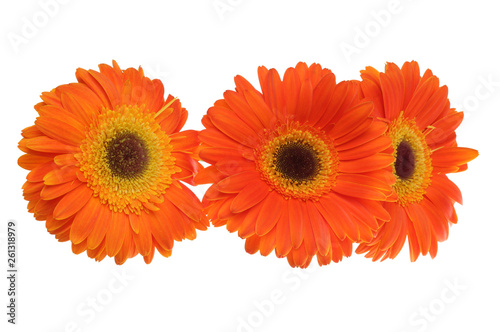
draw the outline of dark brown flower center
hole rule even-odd
[[[291,142],[286,144],[285,144],[278,148],[275,154],[276,162],[275,161],[276,170],[285,177],[297,181],[302,181],[310,179],[318,173],[319,169],[319,161],[316,153],[310,145],[299,142]]]
[[[108,144],[106,151],[106,156],[109,167],[113,175],[123,178],[130,178],[138,176],[144,171],[148,164],[149,160],[149,154],[145,142],[135,134],[130,132],[124,132],[115,136]]]
[[[402,142],[398,145],[396,153],[395,168],[396,175],[401,179],[405,180],[410,178],[413,174],[415,169],[415,157],[414,152],[410,144],[405,141],[400,141]]]

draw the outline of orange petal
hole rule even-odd
[[[25,154],[18,158],[18,165],[23,168],[27,170],[32,170],[37,167],[43,164],[47,164],[53,160],[53,158],[46,156],[42,156],[27,154]]]
[[[95,225],[93,229],[89,235],[87,239],[88,249],[94,249],[98,248],[102,244],[105,248],[105,243],[104,239],[107,232],[110,224],[112,211],[106,206],[102,206],[100,210],[96,213],[99,213],[98,219],[95,221]]]
[[[185,215],[180,212],[180,210],[167,200],[160,206],[160,209],[157,213],[157,218],[160,222],[165,224],[165,226],[172,235],[174,240],[180,241],[184,239],[187,233],[191,232],[191,227],[192,222]]]
[[[413,203],[415,204],[410,204],[405,207],[409,217],[412,222],[421,252],[424,256],[427,254],[430,248],[431,238],[431,233],[430,224],[426,215],[422,207],[417,203]]]
[[[73,244],[78,244],[85,240],[91,233],[95,226],[96,220],[98,220],[100,214],[100,210],[108,207],[103,207],[98,198],[92,197],[84,207],[76,214],[71,228],[70,235],[70,239]]]
[[[417,125],[421,130],[432,124],[435,120],[441,118],[448,112],[450,108],[450,104],[448,98],[448,89],[445,85],[437,89],[429,99],[420,112],[416,118]]]
[[[79,162],[78,161],[73,154],[61,154],[63,155],[58,155],[54,157],[54,162],[59,166],[63,167],[64,166],[68,166],[75,165]]]
[[[314,98],[313,97],[311,108],[314,112],[309,113],[308,120],[312,124],[316,125],[316,124],[325,114],[327,109],[331,115],[335,115],[337,109],[329,108],[330,102],[333,98],[338,96],[334,94],[334,90],[336,83],[336,79],[334,74],[329,74],[324,76],[323,76],[315,87],[313,92]]]
[[[347,134],[355,129],[366,120],[373,110],[373,102],[365,102],[359,104],[344,114],[335,125],[332,131],[332,135],[334,139],[339,138]]]
[[[290,232],[289,211],[284,208],[276,226],[276,249],[275,249],[277,257],[283,257],[287,255],[290,251],[292,247]]]
[[[439,144],[445,140],[456,130],[463,120],[464,116],[464,112],[452,112],[452,113],[444,117],[432,124],[432,130],[426,133],[426,141],[428,145]]]
[[[280,119],[284,118],[285,99],[283,84],[278,73],[276,69],[273,68],[268,71],[264,80],[261,81],[262,87],[262,91],[264,98],[266,102],[270,107],[273,113]]]
[[[151,232],[153,236],[159,245],[163,248],[169,250],[173,249],[173,239],[172,235],[170,231],[166,225],[168,223],[180,222],[180,220],[168,220],[161,218],[161,221],[158,217],[160,216],[155,213],[149,213],[151,214],[146,214],[142,217],[145,219],[145,222],[149,222],[151,226]]]
[[[102,88],[105,92],[110,102],[113,107],[117,105],[121,102],[121,98],[119,93],[116,87],[109,78],[105,75],[94,70],[89,70],[90,75],[93,77]]]
[[[130,227],[128,217],[125,213],[121,212],[116,212],[112,211],[111,218],[109,222],[109,226],[106,235],[106,249],[108,256],[113,257],[117,255],[123,244],[125,237],[126,233],[125,229]]]
[[[195,185],[216,183],[223,179],[224,175],[219,171],[217,169],[215,166],[212,165],[207,167],[200,169],[194,178],[194,183]]]
[[[245,251],[250,254],[254,254],[259,250],[260,244],[260,237],[256,235],[254,235],[247,238],[246,237],[245,246]]]
[[[170,143],[173,147],[173,151],[180,151],[188,153],[193,153],[198,146],[199,145],[198,132],[193,130],[187,130],[181,132],[175,133],[170,135]]]
[[[387,123],[383,121],[374,121],[370,118],[371,119],[368,123],[371,125],[365,127],[363,132],[359,132],[357,136],[353,136],[351,139],[346,141],[341,144],[337,141],[336,150],[341,151],[351,149],[364,145],[371,141],[380,137],[386,132],[387,128]],[[354,130],[356,131],[351,132],[348,136],[358,131],[358,129]],[[362,123],[364,124],[359,127],[364,127],[366,123]]]
[[[400,232],[406,229],[402,227],[407,221],[406,213],[403,208],[399,207],[399,205],[395,203],[391,204],[386,204],[386,208],[391,216],[391,220],[385,223],[380,230],[377,236],[378,245],[381,251],[385,251],[389,249],[396,241],[400,235]],[[403,235],[406,237],[406,234]]]
[[[258,181],[260,178],[259,172],[255,171],[247,171],[249,172],[244,172],[227,177],[216,184],[218,190],[224,193],[239,193],[246,186],[254,181]]]
[[[134,244],[133,239],[132,232],[129,228],[125,228],[125,235],[122,247],[118,253],[115,257],[115,263],[118,265],[122,265],[130,256],[131,251]]]
[[[201,203],[195,194],[185,186],[179,182],[180,188],[175,185],[169,187],[164,194],[165,197],[187,216],[194,221],[199,221],[201,213],[202,207]]]
[[[367,199],[382,201],[386,199],[386,195],[372,186],[368,186],[360,183],[354,182],[350,182],[343,180],[339,180],[335,186],[331,189],[335,192],[349,196]]]
[[[22,129],[21,133],[22,137],[27,138],[35,138],[33,137],[43,136],[43,133],[34,125]]]
[[[432,76],[427,79],[421,79],[422,84],[418,86],[415,92],[404,113],[407,118],[416,118],[420,113],[424,111],[425,106],[434,93],[439,87],[439,81],[436,76]]]
[[[256,171],[256,166],[254,162],[240,157],[241,158],[235,159],[230,159],[222,160],[216,163],[216,168],[222,173],[227,175],[231,175],[239,173],[246,171]]]
[[[358,146],[354,148],[338,152],[339,160],[349,160],[362,158],[367,157],[373,155],[378,152],[380,152],[392,146],[392,141],[389,137],[385,136],[381,136],[381,137],[374,139],[370,141],[365,144]]]
[[[269,188],[263,181],[259,180],[248,185],[234,198],[230,208],[233,213],[239,213],[248,209],[254,206],[265,198],[269,193]]]
[[[256,142],[254,138],[256,134],[255,132],[232,112],[221,108],[216,111],[214,109],[210,109],[208,112],[213,124],[222,132],[237,142],[250,147],[254,146]]]
[[[79,147],[68,145],[58,141],[45,136],[42,136],[33,138],[26,140],[26,146],[30,149],[41,152],[66,154],[64,153],[74,153],[79,151]]]
[[[55,208],[53,214],[55,219],[64,219],[69,217],[78,212],[81,208],[85,206],[92,196],[94,192],[85,185],[87,184],[82,184],[75,189],[64,196],[59,202]]]
[[[81,182],[77,180],[55,185],[45,185],[40,194],[40,197],[45,200],[51,200],[66,194],[81,185]]]
[[[321,255],[326,255],[329,250],[331,249],[331,245],[328,226],[325,220],[321,215],[314,204],[308,199],[306,202],[308,214],[312,229],[314,235],[318,250]]]
[[[257,217],[255,229],[257,235],[262,236],[266,234],[274,228],[278,221],[286,206],[285,200],[278,194],[273,191],[268,196],[264,202],[262,208],[258,217]]]
[[[439,175],[433,176],[432,182],[432,186],[433,186],[448,197],[462,205],[463,201],[461,192],[457,185],[450,180],[448,178],[446,175]]]
[[[304,219],[308,216],[304,216],[303,210],[301,204],[303,202],[296,199],[288,199],[289,220],[290,226],[290,231],[292,246],[295,249],[299,248],[302,243],[303,239],[303,227]]]
[[[303,227],[303,244],[305,248],[306,252],[308,256],[312,256],[316,255],[317,251],[318,251],[315,237],[313,231],[311,222],[304,203],[302,206],[303,206],[305,214],[304,216]]]
[[[78,168],[73,166],[64,166],[66,167],[58,168],[54,169],[46,174],[43,178],[44,183],[47,185],[55,185],[72,181],[77,179],[77,172]]]
[[[241,226],[245,218],[246,214],[245,213],[242,213],[234,215],[232,217],[227,220],[227,230],[232,233],[233,232],[237,231]],[[220,225],[214,225],[217,227]]]
[[[348,160],[340,162],[339,167],[339,172],[352,173],[357,173],[370,172],[376,170],[382,169],[391,165],[394,160],[393,155],[389,154],[382,153],[371,156],[354,160]]]
[[[53,171],[56,171],[60,169],[54,162],[51,161],[44,164],[41,164],[31,170],[28,174],[26,178],[29,182],[39,182],[43,181],[44,178]]]
[[[241,147],[241,144],[218,130],[219,129],[213,128],[210,128],[203,130],[199,133],[199,137],[202,142],[209,146],[225,148],[229,148],[237,150]]]
[[[139,232],[139,223],[141,222],[140,218],[137,214],[133,213],[129,213],[128,215],[130,224],[131,227],[134,232],[134,233],[138,234]]]
[[[433,151],[431,156],[433,165],[444,167],[456,166],[465,164],[470,161],[474,159],[478,156],[478,151],[473,149],[461,147],[443,147],[443,148]]]
[[[391,121],[396,118],[403,109],[404,97],[404,81],[403,76],[400,69],[393,63],[388,63],[386,66],[386,72],[380,74],[380,83],[384,99],[385,117]]]
[[[423,209],[427,215],[432,229],[432,233],[436,239],[436,240],[441,242],[446,240],[448,238],[449,230],[449,222],[447,218],[443,214],[440,209],[439,209],[428,199],[425,197],[420,203]]]
[[[237,160],[241,159],[242,155],[240,151],[234,149],[226,148],[203,148],[199,154],[201,159],[211,164],[215,164],[222,160]]]
[[[348,217],[343,209],[336,209],[332,204],[333,199],[330,197],[325,195],[319,201],[314,203],[317,209],[321,214],[333,231],[338,238],[342,240],[346,237],[346,233],[343,228],[341,220]]]
[[[327,108],[320,119],[315,125],[316,127],[321,128],[325,127],[333,123],[334,116],[337,116],[340,110],[346,107],[350,107],[350,104],[352,100],[352,96],[348,96],[351,97],[347,99],[348,95],[353,95],[351,92],[352,86],[346,82],[340,82],[339,84],[335,85],[331,91],[324,91],[331,96],[329,104],[328,103]]]
[[[99,98],[105,107],[109,109],[113,108],[111,104],[107,94],[102,86],[98,82],[90,73],[90,72],[85,70],[79,67],[76,72],[76,77],[79,83],[85,83]]]
[[[261,122],[258,117],[248,103],[245,98],[243,94],[228,90],[224,94],[224,98],[230,107],[233,112],[247,125],[256,133],[260,133],[264,128]]]
[[[263,201],[262,201],[256,205],[251,209],[248,209],[250,210],[244,212],[245,216],[245,217],[239,228],[238,232],[238,236],[239,236],[244,239],[245,239],[255,234],[255,226],[257,218],[261,210],[263,203]]]
[[[255,90],[245,90],[244,95],[249,105],[256,114],[262,123],[264,127],[268,127],[272,126],[273,122],[276,120],[271,110],[264,100],[262,94]]]
[[[295,116],[297,112],[297,107],[301,85],[300,79],[297,71],[293,68],[288,68],[285,72],[283,79],[283,83],[286,94],[285,98],[286,104],[286,111],[288,116]]]
[[[270,254],[275,248],[276,244],[276,227],[270,231],[266,234],[260,238],[260,249],[261,255],[266,256]]]
[[[417,260],[420,254],[420,249],[417,235],[416,234],[415,230],[411,222],[409,222],[408,225],[407,229],[408,233],[408,241],[410,252],[410,258],[411,262],[413,262]]]
[[[139,227],[139,231],[137,234],[133,233],[134,241],[137,247],[140,254],[144,256],[151,255],[149,254],[155,250],[152,246],[151,225],[143,219],[141,214],[140,218]]]
[[[74,146],[79,147],[85,137],[84,133],[79,128],[75,128],[65,121],[56,118],[44,117],[40,117],[34,122],[42,132],[49,137],[63,143]]]
[[[418,64],[415,60],[410,62],[405,62],[402,67],[401,70],[404,78],[405,96],[403,105],[403,109],[405,109],[410,101],[417,86],[420,81],[420,72]]]

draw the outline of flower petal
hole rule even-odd
[[[73,215],[77,212],[83,207],[84,207],[93,195],[93,191],[84,184],[82,184],[76,188],[72,191],[67,194],[61,199],[57,205],[54,210],[53,215],[55,219],[64,219],[69,217]]]

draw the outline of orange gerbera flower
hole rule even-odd
[[[370,66],[361,72],[362,79],[361,86],[362,93],[366,99],[374,102],[376,115],[385,119],[390,124],[386,135],[391,138],[394,161],[391,167],[396,180],[393,187],[395,202],[385,202],[384,206],[391,216],[391,221],[383,224],[372,242],[360,244],[356,251],[376,260],[396,257],[408,237],[411,261],[415,261],[421,252],[423,256],[429,253],[434,258],[437,252],[437,242],[447,240],[449,229],[449,223],[457,223],[457,217],[453,206],[455,202],[462,204],[461,192],[455,184],[448,179],[446,173],[463,171],[467,169],[467,163],[477,157],[478,151],[467,148],[457,147],[455,130],[463,119],[463,113],[451,109],[447,96],[448,91],[446,86],[439,86],[439,79],[428,70],[421,76],[417,62],[406,62],[401,69],[392,63],[387,63],[385,73],[380,73]]]
[[[315,63],[309,67],[299,62],[296,67],[287,69],[282,81],[276,70],[260,67],[258,71],[262,94],[240,75],[235,77],[236,91],[225,91],[223,100],[218,100],[203,119],[205,129],[200,134],[201,145],[200,158],[212,165],[197,175],[195,181],[202,183],[215,183],[208,189],[204,198],[204,208],[215,227],[225,225],[230,232],[238,231],[238,235],[246,240],[246,251],[252,254],[258,251],[265,256],[275,250],[277,257],[287,257],[290,266],[307,267],[315,255],[320,265],[341,261],[342,257],[351,255],[353,241],[371,240],[381,220],[388,220],[389,216],[380,203],[391,193],[390,172],[388,168],[392,161],[392,155],[379,153],[391,146],[391,140],[384,135],[387,128],[386,123],[376,121],[371,115],[373,107],[371,102],[360,103],[356,84],[351,82],[336,83],[335,74]]]
[[[145,77],[142,68],[121,70],[115,61],[113,66],[99,65],[100,71],[77,69],[76,76],[78,82],[60,86],[41,95],[43,101],[34,107],[39,115],[34,125],[23,130],[19,147],[25,154],[19,158],[18,165],[30,171],[23,187],[25,199],[29,201],[28,210],[39,220],[46,220],[46,229],[60,241],[71,241],[75,255],[87,250],[88,256],[99,261],[106,256],[115,257],[116,264],[121,264],[138,253],[142,254],[146,263],[150,263],[156,248],[165,258],[171,255],[174,240],[195,239],[197,229],[206,230],[209,221],[201,216],[201,202],[180,180],[190,183],[201,166],[192,158],[199,143],[196,131],[180,131],[187,118],[187,111],[171,96],[164,100],[164,87],[159,80],[151,80]]]

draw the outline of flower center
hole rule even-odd
[[[402,112],[399,117],[389,124],[388,135],[392,140],[394,151],[393,173],[396,178],[396,182],[393,187],[398,197],[397,201],[402,206],[419,202],[422,200],[427,188],[431,184],[432,172],[432,168],[431,151],[425,140],[425,136],[417,126],[414,120],[405,118]]]
[[[282,125],[273,131],[267,133],[261,137],[261,143],[255,150],[257,167],[261,172],[263,179],[275,190],[286,198],[317,199],[323,194],[329,191],[331,187],[335,185],[338,163],[337,153],[331,140],[321,131],[306,125],[302,125],[297,122],[293,122]]]
[[[162,199],[158,197],[163,194],[172,182],[172,175],[181,170],[175,164],[175,159],[171,154],[172,148],[169,137],[162,131],[154,116],[142,107],[132,106],[120,106],[112,110],[104,109],[91,126],[81,147],[82,153],[75,156],[79,161],[80,168],[87,180],[88,186],[94,191],[94,195],[100,198],[102,204],[107,204],[112,211],[140,214],[145,205]]]
[[[138,176],[143,173],[147,166],[149,159],[149,155],[146,144],[142,139],[135,134],[130,132],[124,132],[115,136],[108,145],[106,153],[106,158],[108,162],[108,165],[113,175],[123,178],[130,178]]]
[[[302,181],[307,180],[315,176],[318,170],[318,158],[317,154],[309,144],[305,144],[302,142],[289,142],[291,143],[281,145],[275,153],[276,164],[276,171],[282,174],[283,176],[295,181]]]
[[[415,168],[415,156],[413,151],[410,145],[407,141],[401,141],[396,150],[396,159],[394,164],[396,175],[400,178],[405,180],[409,178],[413,175]]]

